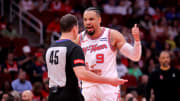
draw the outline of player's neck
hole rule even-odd
[[[102,28],[100,26],[96,31],[93,36],[90,36],[94,39],[97,38],[100,36],[101,36],[102,32]]]
[[[165,66],[160,66],[161,70],[166,71],[170,69],[170,66],[164,67]]]

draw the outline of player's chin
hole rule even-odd
[[[87,34],[91,36],[94,35],[94,31],[90,31],[86,30]]]

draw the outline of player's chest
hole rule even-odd
[[[101,38],[97,40],[83,40],[81,44],[81,46],[83,50],[84,53],[87,54],[93,54],[99,52],[105,53],[105,52],[109,51],[109,43],[107,39],[105,38]]]

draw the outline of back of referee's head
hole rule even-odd
[[[77,16],[75,16],[71,14],[67,14],[63,16],[62,16],[60,20],[60,25],[62,34],[64,32],[65,33],[70,32],[73,28],[73,27],[78,25],[78,21],[76,17]]]

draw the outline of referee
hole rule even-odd
[[[127,80],[120,79],[116,78],[109,78],[101,77],[85,69],[85,64],[84,55],[82,49],[77,45],[73,42],[76,38],[78,34],[78,22],[76,17],[70,14],[67,14],[61,18],[60,23],[62,35],[60,39],[51,45],[47,50],[45,56],[48,72],[49,82],[50,92],[48,100],[51,101],[84,101],[84,99],[82,95],[81,94],[80,89],[78,85],[78,79],[96,83],[107,84],[114,85],[112,86],[117,86],[125,83]]]

